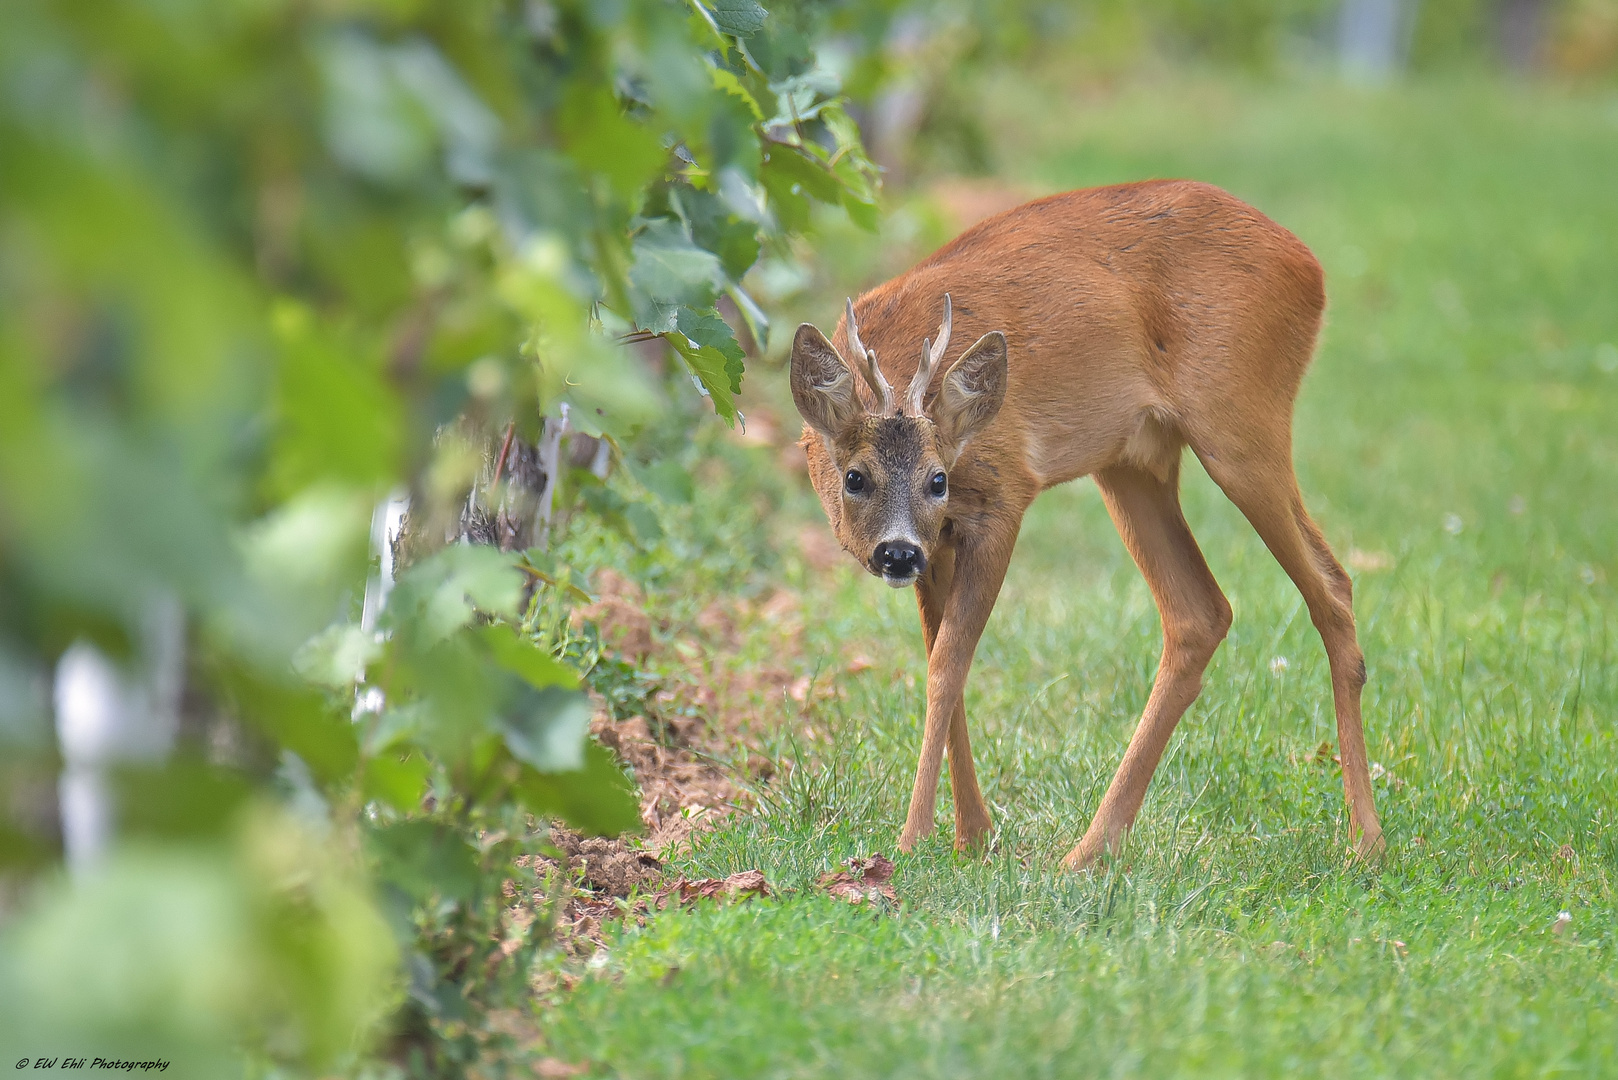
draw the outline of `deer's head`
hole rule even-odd
[[[946,294],[943,320],[935,338],[920,342],[921,360],[906,393],[900,399],[884,377],[875,354],[863,345],[851,300],[847,308],[847,360],[814,325],[804,323],[796,332],[790,360],[790,381],[795,403],[806,424],[819,436],[839,478],[840,492],[820,491],[840,542],[874,574],[896,588],[912,584],[924,570],[946,520],[950,472],[967,443],[993,420],[1003,403],[1006,380],[1006,339],[998,330],[982,337],[947,368],[936,393],[929,393],[949,345],[952,311]],[[868,401],[862,401],[855,384],[855,371],[869,390]]]

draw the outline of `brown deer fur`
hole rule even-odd
[[[812,480],[840,543],[866,567],[897,585],[915,582],[928,658],[927,701],[920,761],[900,845],[905,852],[932,830],[941,758],[948,749],[959,849],[977,846],[993,827],[973,771],[962,695],[975,648],[1000,590],[1024,512],[1040,491],[1091,475],[1158,605],[1165,639],[1159,670],[1142,718],[1088,829],[1064,863],[1078,869],[1117,847],[1136,816],[1159,758],[1230,624],[1231,611],[1182,516],[1177,487],[1185,445],[1250,522],[1302,594],[1329,657],[1351,836],[1361,855],[1381,848],[1359,712],[1365,670],[1355,631],[1349,579],[1304,508],[1291,463],[1292,404],[1314,348],[1325,302],[1321,267],[1298,238],[1232,196],[1205,183],[1158,181],[1070,192],[1026,204],[978,224],[908,272],[853,301],[859,331],[852,351],[846,314],[829,343],[808,323],[799,329],[790,365]],[[977,342],[952,364],[955,346],[932,368],[921,415],[901,403],[929,336],[936,343],[947,295],[953,304],[953,341]],[[858,340],[876,359],[862,364]],[[885,374],[893,391],[871,385]],[[872,413],[886,397],[890,414]]]

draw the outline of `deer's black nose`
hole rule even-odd
[[[924,564],[922,553],[916,545],[906,542],[885,542],[877,546],[874,555],[874,562],[885,576],[896,578],[907,578],[919,573]]]

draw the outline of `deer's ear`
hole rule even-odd
[[[836,350],[813,324],[803,323],[795,334],[790,357],[790,384],[795,404],[803,419],[820,434],[834,438],[862,415],[864,409],[857,396],[851,371]]]
[[[945,376],[933,407],[933,420],[945,445],[957,452],[993,420],[1003,404],[1007,375],[1007,344],[1003,333],[996,331],[983,336],[952,365]]]

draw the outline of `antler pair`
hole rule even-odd
[[[945,354],[951,334],[952,310],[950,295],[946,293],[944,299],[944,313],[935,345],[931,339],[924,339],[922,356],[908,389],[902,406],[895,410],[892,388],[881,371],[875,353],[866,349],[859,336],[858,325],[851,298],[847,302],[847,333],[849,345],[858,371],[877,398],[879,412],[884,415],[891,411],[898,415],[921,416],[925,396],[937,365]]]

